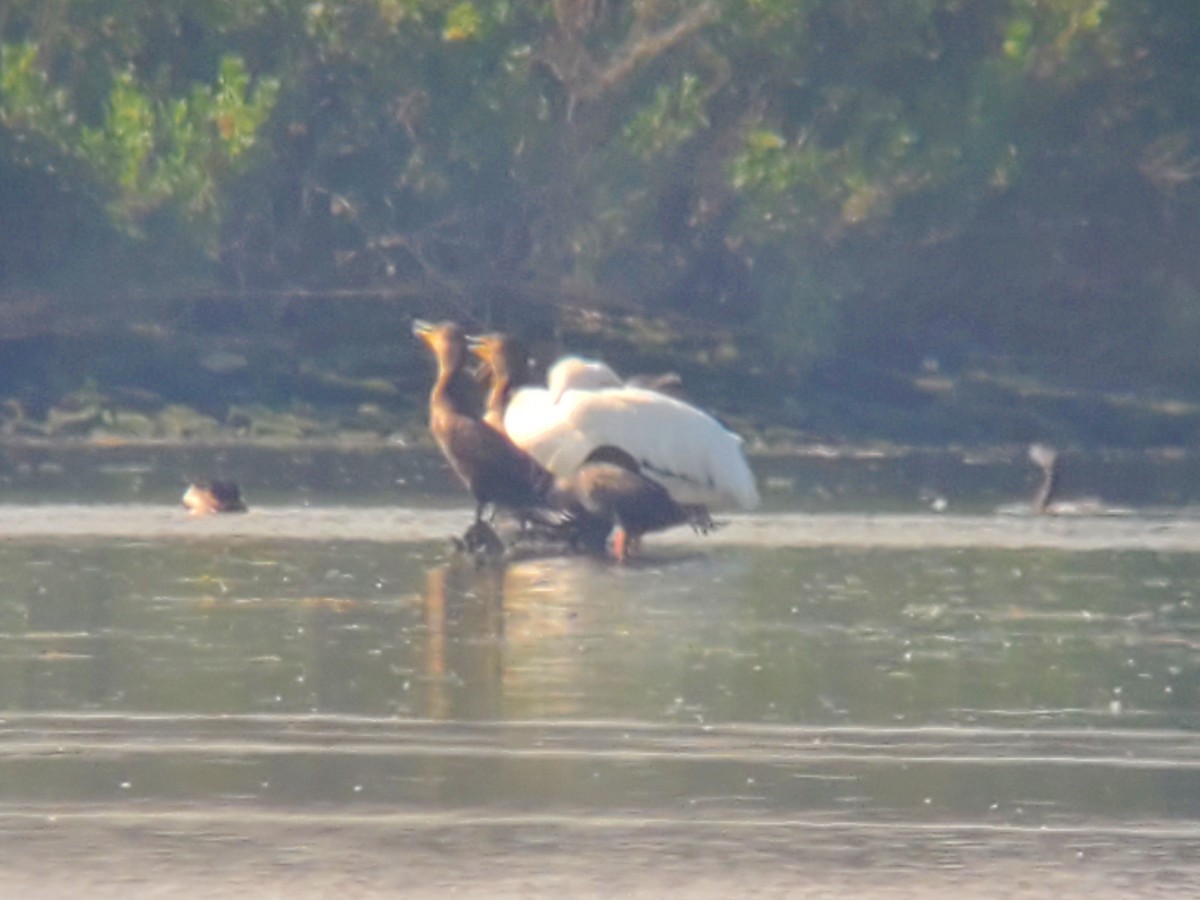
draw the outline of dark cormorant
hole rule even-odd
[[[413,332],[431,348],[437,361],[437,374],[429,402],[431,432],[451,467],[471,492],[477,504],[474,523],[467,533],[467,545],[473,549],[481,540],[492,546],[499,541],[483,520],[484,510],[490,505],[512,511],[519,517],[553,521],[561,510],[561,499],[556,488],[554,476],[501,432],[468,414],[450,387],[462,370],[467,357],[466,338],[458,325],[451,322],[432,324],[419,320],[413,324]]]

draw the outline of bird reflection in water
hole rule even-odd
[[[500,649],[504,626],[504,564],[479,566],[473,559],[461,556],[427,571],[424,598],[425,649],[424,672],[429,687],[427,716],[440,719],[463,717],[465,713],[488,714],[488,709],[458,710],[450,695],[452,687],[470,685],[472,689],[456,693],[469,705],[495,706],[494,685],[498,682],[501,664]]]
[[[423,663],[427,692],[426,716],[436,719],[476,720],[500,716],[561,714],[575,711],[580,662],[577,643],[573,640],[584,626],[581,598],[589,594],[584,583],[602,569],[577,559],[549,558],[506,562],[497,560],[481,565],[472,557],[456,556],[426,572],[423,619],[425,634]]]

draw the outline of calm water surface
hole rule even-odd
[[[1200,523],[1155,497],[1154,512],[1043,521],[1026,515],[926,513],[915,489],[909,510],[881,516],[807,508],[779,472],[763,515],[735,517],[709,541],[678,533],[649,538],[645,558],[629,566],[549,555],[481,566],[451,555],[446,540],[470,515],[433,466],[417,491],[371,502],[328,488],[310,488],[303,507],[269,494],[247,516],[189,520],[155,493],[170,486],[158,469],[121,462],[115,478],[146,478],[132,495],[91,485],[91,505],[0,505],[0,883],[35,896],[397,896],[661,895],[996,896],[1065,894],[1197,896],[1200,883]],[[54,475],[36,465],[8,470],[18,502],[30,480]]]

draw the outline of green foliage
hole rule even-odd
[[[625,130],[625,137],[633,151],[645,160],[675,149],[709,125],[704,108],[705,98],[701,81],[695,74],[685,73],[676,86],[660,85],[656,88],[653,100],[635,113]]]
[[[1200,25],[1188,5],[1134,0],[630,0],[537,0],[337,0],[300,4],[269,0],[11,1],[0,14],[0,174],[36,169],[62,193],[98,203],[128,246],[150,245],[167,233],[220,259],[219,276],[236,285],[370,287],[433,291],[483,315],[492,295],[545,295],[566,287],[650,310],[749,324],[785,361],[802,362],[846,342],[860,323],[903,319],[915,346],[932,323],[958,317],[989,323],[989,340],[1020,342],[1028,307],[1049,296],[1096,311],[1095,321],[1169,283],[1185,285],[1170,297],[1193,297],[1200,278],[1185,255],[1162,249],[1200,240],[1200,132],[1193,110],[1200,87]]]
[[[740,152],[731,159],[730,178],[732,186],[748,198],[748,215],[755,217],[756,225],[765,231],[790,233],[806,216],[810,226],[819,227],[835,212],[844,187],[833,175],[837,154],[819,147],[803,136],[790,143],[776,132],[763,127],[746,132]]]
[[[0,45],[0,125],[10,132],[28,136],[35,140],[27,152],[17,152],[19,161],[29,164],[50,155],[66,155],[69,151],[73,119],[66,91],[52,85],[46,74],[38,65],[38,47],[33,44],[18,45]]]
[[[121,73],[114,79],[103,124],[97,128],[83,126],[78,134],[79,154],[113,195],[110,206],[115,222],[136,234],[146,217],[168,205],[192,226],[198,241],[215,249],[222,209],[219,187],[222,179],[245,170],[249,155],[275,103],[279,85],[275,79],[263,79],[251,90],[249,76],[241,59],[229,55],[220,61],[215,87],[195,86],[188,95],[157,104],[140,88],[130,73]]]
[[[454,6],[447,12],[443,38],[448,41],[471,40],[481,38],[485,25],[483,16],[476,5],[467,0]]]
[[[96,125],[82,123],[67,88],[55,86],[39,61],[41,53],[36,43],[0,46],[0,124],[18,139],[13,146],[30,148],[16,158],[26,165],[66,166],[79,185],[105,202],[115,225],[135,237],[144,237],[146,222],[167,209],[196,244],[211,253],[217,252],[223,210],[222,185],[246,170],[280,90],[277,78],[263,78],[253,85],[242,58],[227,54],[218,62],[215,85],[195,85],[183,96],[154,97],[154,89],[137,78],[131,67],[113,74],[101,121]]]

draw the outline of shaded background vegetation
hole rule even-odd
[[[552,346],[602,350],[627,368],[677,367],[701,398],[749,426],[779,425],[825,435],[942,441],[1055,439],[1120,444],[1183,443],[1196,439],[1200,354],[1200,8],[1188,0],[562,0],[497,2],[444,0],[9,0],[0,10],[0,360],[9,430],[193,434],[219,427],[307,432],[332,419],[344,428],[388,432],[418,408],[424,365],[403,332],[414,311],[519,329]]]

